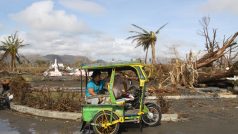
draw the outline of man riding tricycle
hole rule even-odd
[[[86,104],[82,106],[82,131],[87,124],[93,128],[94,133],[99,134],[114,134],[118,133],[119,127],[121,123],[132,122],[139,123],[142,129],[144,125],[151,126],[155,126],[160,124],[161,118],[161,110],[159,106],[153,103],[145,103],[145,99],[146,87],[145,85],[148,80],[144,70],[143,71],[144,66],[139,63],[111,63],[113,64],[95,65],[87,65],[80,67],[86,72],[93,72],[92,79],[88,81],[88,77],[86,74],[86,81],[87,85],[85,90],[86,100]],[[104,91],[104,94],[100,94],[101,91]],[[102,81],[101,77],[106,77]]]

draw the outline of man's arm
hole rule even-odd
[[[89,94],[93,96],[97,94],[95,93],[93,88],[89,88],[88,90]]]

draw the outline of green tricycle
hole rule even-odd
[[[162,117],[161,110],[160,106],[154,103],[145,103],[146,86],[145,86],[148,79],[144,70],[143,64],[139,63],[107,63],[109,64],[104,64],[84,65],[80,68],[86,72],[86,84],[88,80],[88,73],[94,71],[99,71],[103,74],[107,74],[109,79],[107,86],[106,93],[99,95],[89,97],[85,97],[87,102],[87,99],[97,98],[102,101],[98,104],[93,104],[87,103],[84,105],[82,105],[82,122],[81,131],[85,129],[85,126],[91,126],[95,134],[114,134],[118,133],[120,124],[130,122],[139,123],[141,132],[144,126],[155,126],[159,125]],[[114,89],[116,80],[118,80],[118,76],[123,77],[124,85],[121,81],[124,89],[120,89],[123,95],[117,97]],[[82,91],[82,85],[80,90]],[[81,86],[83,82],[81,81]]]

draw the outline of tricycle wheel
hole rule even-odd
[[[144,124],[150,126],[156,126],[160,124],[162,115],[161,110],[159,106],[153,103],[149,103],[145,104],[149,110],[149,112],[143,115],[142,118]]]
[[[118,132],[119,128],[119,123],[114,124],[106,127],[103,127],[102,124],[110,123],[110,120],[111,118],[113,122],[114,121],[118,119],[118,116],[116,114],[112,113],[109,111],[102,111],[97,114],[96,115],[93,120],[93,129],[96,134],[116,134]],[[111,117],[112,114],[112,118]]]

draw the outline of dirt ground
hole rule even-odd
[[[195,100],[174,100],[169,102],[170,106],[169,113],[179,113],[181,120],[178,122],[162,122],[161,126],[156,127],[144,128],[143,134],[203,134],[225,134],[223,133],[232,134],[237,134],[238,130],[238,99],[199,99]],[[14,134],[20,133],[25,134],[32,133],[49,134],[53,133],[60,134],[78,134],[80,127],[80,122],[60,120],[50,119],[30,116],[6,110],[0,112],[0,134]],[[120,128],[121,134],[136,134],[140,133],[139,126],[136,124],[125,124]]]
[[[181,121],[177,122],[162,122],[161,126],[149,128],[144,129],[143,133],[148,134],[226,134],[237,134],[238,130],[238,99],[198,99],[196,100],[182,100],[170,101],[170,105],[169,113],[176,113],[180,114]],[[140,132],[138,128],[132,127],[127,129],[129,130],[124,134],[135,134]]]

